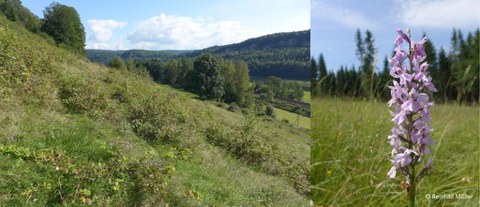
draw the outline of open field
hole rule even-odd
[[[297,115],[299,114],[294,113],[284,110],[278,108],[274,108],[276,114],[276,118],[279,120],[284,120],[284,119],[288,120],[289,123],[294,124],[296,123],[297,117],[299,117],[299,118],[298,126],[306,129],[310,129],[310,119],[311,118],[300,115],[300,116]]]
[[[311,101],[311,92],[309,91],[304,91],[304,96],[303,94],[302,100],[303,102],[310,103]]]
[[[313,199],[318,206],[406,206],[408,200],[406,191],[400,188],[400,178],[388,179],[387,173],[391,166],[390,159],[391,147],[388,142],[387,138],[393,125],[386,103],[378,103],[359,101],[332,99],[314,100],[312,107],[312,125],[311,170],[312,192]],[[455,105],[437,105],[432,108],[432,119],[431,126],[435,129],[431,136],[435,143],[432,147],[432,156],[434,160],[434,169],[433,173],[422,179],[417,188],[417,206],[478,206],[479,158],[479,108]],[[474,197],[470,199],[426,199],[427,194],[466,194]]]

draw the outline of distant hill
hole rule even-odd
[[[158,59],[164,61],[172,58],[176,58],[180,55],[192,52],[191,50],[164,50],[160,51],[138,50],[103,50],[87,49],[87,54],[89,59],[94,62],[100,62],[106,64],[110,61],[113,57],[118,56],[126,60],[130,58],[135,59]]]
[[[140,50],[115,51],[103,50],[87,50],[88,58],[95,62],[107,63],[112,57],[119,56],[125,59],[131,58],[136,59],[148,59],[152,58],[164,61],[171,58],[186,57],[194,57],[202,53],[208,52],[220,57],[231,60],[243,60],[248,63],[251,77],[258,79],[263,79],[269,76],[277,76],[285,79],[304,80],[309,80],[309,73],[308,62],[309,60],[310,30],[294,32],[277,33],[250,39],[238,43],[221,46],[216,46],[200,50],[191,51],[173,50],[154,51]]]

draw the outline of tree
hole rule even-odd
[[[443,48],[440,48],[438,66],[439,73],[438,75],[439,77],[438,86],[437,86],[439,91],[438,94],[442,96],[444,102],[448,101],[450,99],[454,98],[454,92],[452,89],[451,85],[453,76],[452,75],[450,62]]]
[[[327,78],[327,68],[324,59],[323,54],[320,54],[319,59],[318,65],[319,69],[319,81],[318,83],[320,87],[319,91],[319,95],[326,95],[327,93],[328,81],[326,80]]]
[[[0,1],[0,10],[9,20],[19,22],[25,26],[28,30],[35,33],[38,32],[41,23],[40,19],[23,6],[20,0],[3,0],[5,1]]]
[[[219,63],[221,70],[221,74],[224,79],[224,91],[223,100],[228,103],[237,102],[239,99],[239,92],[236,86],[235,81],[236,83],[235,70],[236,70],[235,66],[233,62],[222,59],[221,60],[220,58]]]
[[[194,64],[194,69],[192,74],[192,78],[193,90],[197,92],[201,99],[219,99],[223,96],[224,92],[224,88],[223,87],[224,83],[224,79],[221,75],[220,67],[217,59],[210,54],[203,54],[195,59]]]
[[[318,81],[319,71],[317,65],[317,64],[314,57],[311,57],[310,74],[310,80],[311,88],[310,86],[311,94],[314,98],[315,97],[318,95],[317,87]]]
[[[276,118],[276,114],[274,108],[272,106],[268,105],[269,106],[266,106],[265,110],[265,114],[273,118]]]
[[[5,0],[5,1],[0,3],[0,9],[5,16],[10,20],[12,21],[16,21],[20,20],[19,14],[22,6],[20,1],[18,0]]]
[[[425,52],[427,56],[426,59],[429,65],[428,70],[432,76],[432,80],[435,85],[438,85],[439,74],[438,73],[438,68],[436,52],[435,48],[433,44],[428,38],[424,45]],[[426,35],[424,31],[423,36],[424,38]]]
[[[361,86],[363,94],[368,98],[372,98],[374,94],[374,90],[375,74],[375,68],[374,66],[375,62],[376,49],[374,45],[374,41],[373,34],[367,29],[365,38],[362,44],[359,45],[357,41],[357,46],[361,47],[356,49],[358,50],[362,47],[363,55],[360,60],[361,62]]]
[[[179,72],[178,68],[178,64],[177,60],[171,59],[164,63],[164,78],[163,82],[167,84],[175,84],[177,81],[178,76]]]
[[[238,94],[237,97],[238,97],[237,102],[240,105],[246,105],[247,103],[247,97],[250,93],[250,81],[248,67],[247,63],[244,61],[239,61],[235,63],[235,73],[234,77],[236,77],[234,82]]]
[[[116,56],[110,60],[109,65],[110,67],[120,69],[125,69],[127,68],[126,64],[123,59],[118,56]]]
[[[179,61],[179,74],[177,78],[178,80],[176,84],[178,86],[185,88],[188,86],[188,82],[187,77],[188,79],[188,75],[192,70],[193,72],[193,62],[191,59],[183,57]]]
[[[391,79],[390,76],[390,67],[387,56],[384,57],[383,65],[383,69],[379,76],[379,85],[380,97],[384,100],[388,100],[390,95],[390,90],[388,87],[389,84]]]
[[[356,48],[357,46],[356,53],[359,60],[363,60],[364,52],[364,46],[360,29],[357,29],[355,37],[356,41]]]
[[[41,26],[41,30],[51,36],[55,40],[56,44],[60,46],[64,46],[69,49],[81,54],[85,54],[85,32],[78,13],[74,8],[54,2],[44,10],[44,14],[43,25]]]

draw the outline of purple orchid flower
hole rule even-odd
[[[393,86],[388,86],[391,90],[391,98],[388,103],[390,107],[394,106],[394,111],[391,111],[393,125],[392,134],[388,138],[392,147],[392,163],[393,165],[387,174],[391,178],[395,178],[398,172],[404,176],[408,185],[408,191],[410,196],[411,204],[414,205],[415,195],[415,182],[417,182],[432,169],[432,159],[427,163],[425,158],[430,152],[429,147],[433,143],[430,134],[433,130],[428,123],[431,121],[430,112],[430,108],[434,105],[431,101],[430,94],[437,91],[431,80],[432,79],[428,71],[428,65],[424,45],[427,40],[425,36],[420,42],[412,41],[409,28],[406,35],[401,29],[397,29],[398,36],[395,40],[395,54],[389,61],[392,67],[390,74],[394,79]],[[415,167],[424,162],[424,166],[418,175],[415,172]],[[408,42],[408,47],[406,51],[402,49],[403,42]],[[404,63],[408,58],[408,63]]]

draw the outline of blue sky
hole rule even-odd
[[[57,2],[74,7],[79,13],[86,32],[86,38],[87,48],[102,49],[148,49],[152,50],[171,49],[200,49],[216,45],[221,45],[239,42],[250,38],[273,33],[305,30],[310,28],[310,0],[304,0],[179,0],[172,1],[162,0],[147,0],[125,1],[103,0],[99,1],[87,0],[76,1],[72,0],[57,0]],[[49,5],[52,1],[25,0],[21,2],[34,13],[42,18],[45,7]]]
[[[359,63],[355,53],[355,33],[358,27],[364,36],[366,29],[370,30],[373,34],[378,52],[378,65],[381,71],[385,55],[390,55],[393,48],[393,43],[397,35],[395,28],[411,28],[413,39],[420,40],[424,31],[437,49],[442,46],[447,52],[450,47],[450,40],[453,28],[461,29],[465,38],[468,31],[472,32],[479,27],[480,18],[479,14],[480,8],[480,1],[476,0],[370,0],[366,1],[348,0],[312,0],[311,5],[311,55],[318,58],[319,54],[323,53],[328,70],[336,70],[342,65],[354,65],[358,67]]]

